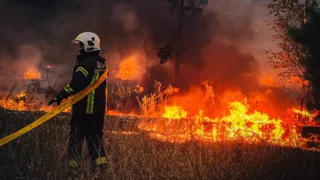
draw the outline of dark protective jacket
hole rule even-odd
[[[76,94],[88,86],[95,81],[106,71],[107,67],[106,62],[105,64],[105,59],[99,56],[99,52],[92,52],[90,53],[83,53],[77,56],[77,61],[75,66],[73,69],[73,73],[71,82],[58,94],[63,99]],[[105,81],[88,95],[73,105],[72,110],[73,113],[82,114],[89,114],[104,115],[106,107],[106,81]]]

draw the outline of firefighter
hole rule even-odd
[[[105,109],[106,105],[106,81],[105,81],[87,96],[72,106],[72,115],[70,123],[70,129],[68,149],[68,166],[71,168],[77,168],[81,155],[82,145],[85,139],[86,140],[91,160],[92,169],[102,168],[106,165],[107,161],[102,139],[103,133]],[[79,45],[80,48],[76,63],[73,69],[72,81],[64,87],[56,97],[51,100],[48,105],[55,103],[60,104],[62,100],[76,94],[98,79],[106,70],[107,66],[105,63],[105,59],[99,56],[100,48],[100,39],[95,33],[89,32],[85,32],[78,35],[72,42]]]

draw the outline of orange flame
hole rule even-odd
[[[237,141],[253,143],[257,143],[262,141],[277,145],[296,147],[300,145],[299,137],[301,136],[297,133],[295,125],[287,125],[280,119],[272,119],[266,114],[255,111],[253,113],[249,113],[249,105],[236,101],[229,103],[229,113],[223,117],[217,118],[211,118],[203,115],[203,111],[201,109],[198,114],[192,117],[186,117],[188,112],[176,106],[171,107],[167,107],[165,112],[162,116],[168,119],[160,119],[155,122],[150,122],[142,121],[139,125],[139,129],[149,132],[151,137],[155,138],[162,141],[177,142],[183,142],[190,141],[191,139],[203,141],[210,141],[214,142],[221,141]],[[174,121],[170,121],[170,119],[180,119],[180,122]]]
[[[277,87],[279,86],[274,78],[270,76],[264,76],[260,78],[259,81],[260,84],[265,86],[268,87]]]
[[[0,100],[0,106],[6,109],[12,110],[23,111],[27,110],[27,109],[24,102],[22,101],[17,102],[11,99],[7,100]]]
[[[143,86],[139,85],[138,84],[134,90],[136,93],[140,93],[144,91],[144,90]]]
[[[36,102],[33,100],[28,99],[28,95],[23,91],[19,92],[21,93],[15,94],[17,95],[13,98],[9,98],[8,100],[0,100],[0,107],[2,107],[9,110],[20,111],[40,111],[49,112],[53,110],[55,108],[52,106],[47,106],[46,103],[42,102]],[[71,108],[69,108],[64,111],[65,112],[71,112]]]
[[[165,107],[165,112],[162,117],[170,119],[179,119],[186,118],[187,116],[187,112],[180,107],[178,106],[172,106],[170,107]]]
[[[288,79],[287,84],[296,84],[300,86],[301,87],[302,85],[307,86],[308,86],[310,82],[308,80],[304,80],[300,77],[296,76],[291,76],[289,80]]]
[[[138,125],[140,130],[148,132],[150,137],[161,141],[181,143],[193,140],[204,142],[211,142],[234,141],[248,143],[258,143],[265,142],[273,145],[291,147],[304,147],[305,140],[299,132],[299,127],[301,124],[306,125],[315,125],[313,118],[317,115],[314,113],[303,111],[293,108],[288,110],[285,118],[272,118],[266,113],[262,113],[257,109],[262,107],[267,108],[267,103],[265,99],[259,95],[257,100],[249,98],[245,96],[237,91],[230,91],[224,93],[219,99],[219,105],[210,101],[213,108],[201,105],[200,94],[185,94],[184,99],[190,101],[184,102],[181,100],[174,103],[180,104],[173,106],[165,106],[165,110],[161,118],[154,120],[142,120]],[[219,111],[221,114],[204,115],[213,110]],[[199,108],[197,114],[189,113],[197,107]],[[306,120],[298,119],[301,114]],[[206,94],[202,94],[206,98]],[[207,93],[209,92],[207,88]],[[184,107],[188,109],[187,111]]]
[[[40,81],[41,77],[41,73],[39,72],[26,72],[24,76],[24,79],[29,80],[35,79],[39,79]]]
[[[18,99],[25,98],[26,98],[26,93],[23,91],[22,91],[18,94],[17,95]]]
[[[296,108],[293,109],[294,113],[303,115],[304,116],[311,118],[315,117],[317,115],[315,113],[311,113],[307,111],[303,110],[300,110]]]
[[[119,71],[117,72],[116,77],[122,80],[139,80],[142,76],[143,71],[141,71],[141,62],[140,62],[142,58],[140,57],[139,53],[134,53],[129,56],[125,57],[120,63],[119,67]]]
[[[246,143],[268,143],[273,145],[291,147],[304,147],[305,140],[299,133],[299,126],[304,125],[316,125],[313,119],[317,116],[318,112],[310,112],[296,108],[289,108],[283,116],[273,115],[267,111],[272,105],[263,94],[252,92],[248,97],[236,90],[232,91],[226,91],[218,96],[215,93],[214,88],[205,82],[205,91],[195,88],[191,89],[190,93],[180,93],[179,96],[173,96],[169,99],[165,99],[180,90],[171,86],[163,90],[160,83],[157,82],[156,91],[153,95],[145,96],[141,103],[141,107],[145,107],[146,111],[151,109],[157,113],[149,113],[148,118],[141,118],[138,123],[138,128],[142,131],[148,133],[150,137],[161,141],[181,143],[193,140],[204,142],[215,142],[234,141]],[[22,91],[11,99],[7,100],[0,100],[0,106],[7,109],[23,111],[50,111],[55,107],[42,105],[37,108],[28,99],[28,95]],[[109,110],[106,114],[116,116],[138,116],[134,113],[124,113],[114,110]],[[152,115],[160,112],[159,118]],[[71,112],[70,108],[64,112]],[[161,101],[163,104],[156,104]]]

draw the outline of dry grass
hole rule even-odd
[[[130,86],[126,85],[122,82],[117,82],[117,84],[108,85],[110,86],[108,92],[108,107],[111,107],[112,109],[116,109],[121,112],[128,113],[128,109],[132,109],[132,90]]]
[[[154,86],[154,92],[148,95],[145,95],[140,99],[136,97],[140,108],[140,112],[143,116],[147,116],[149,117],[151,116],[156,117],[161,115],[159,114],[168,103],[169,100],[173,94],[178,93],[179,89],[174,87],[171,85],[164,87],[161,82],[157,81],[155,81]]]
[[[66,152],[68,125],[70,116],[67,114],[62,114],[52,120],[29,133],[0,148],[0,179],[42,179],[147,179],[267,179],[319,179],[320,175],[319,169],[319,153],[302,151],[298,149],[279,148],[266,145],[253,146],[251,145],[228,143],[210,144],[201,144],[196,142],[192,142],[181,144],[175,144],[165,143],[150,139],[146,134],[140,133],[133,135],[111,134],[110,131],[135,131],[134,122],[140,119],[116,118],[111,116],[106,120],[105,127],[106,132],[104,138],[109,162],[105,174],[93,174],[88,171],[87,152],[84,152],[84,160],[81,164],[82,168],[75,174],[68,173],[66,165]],[[0,129],[1,137],[28,124],[32,120],[42,115],[42,113],[16,112],[7,111],[0,109]]]

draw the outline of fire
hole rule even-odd
[[[146,69],[147,67],[146,60],[144,54],[144,52],[137,51],[133,53],[127,56],[126,56],[120,61],[118,70],[112,73],[115,73],[115,77],[122,80],[129,80],[140,81],[145,78]]]
[[[39,72],[26,72],[24,76],[24,79],[30,80],[35,79],[39,79],[40,81],[41,77],[41,73]]]
[[[304,116],[308,116],[306,117],[312,118],[316,116],[316,114],[315,113],[311,113],[307,111],[296,109],[298,108],[295,108],[293,109],[294,113],[303,115]]]
[[[252,144],[255,143],[267,143],[272,145],[303,148],[306,141],[302,136],[299,128],[302,126],[316,126],[314,119],[319,112],[310,112],[296,108],[289,108],[286,112],[271,113],[268,111],[272,105],[263,93],[252,92],[246,96],[238,90],[232,90],[216,93],[214,88],[207,82],[202,83],[206,89],[196,88],[191,88],[189,92],[179,92],[179,89],[172,86],[164,88],[160,82],[156,82],[154,93],[144,96],[138,100],[142,114],[139,115],[132,112],[126,113],[115,110],[108,110],[106,115],[113,116],[133,116],[139,119],[137,126],[140,132],[146,132],[150,137],[161,141],[177,143],[181,143],[190,141],[209,142],[224,142],[233,141]],[[51,111],[54,107],[45,105],[46,99],[40,105],[35,103],[27,93],[22,91],[6,100],[0,100],[0,106],[7,109],[22,111],[43,111],[47,112]],[[65,112],[70,112],[72,108],[68,108]],[[314,138],[317,143],[320,139]],[[137,86],[136,89],[138,89],[143,86]],[[120,132],[111,132],[117,134]]]
[[[22,91],[18,94],[17,95],[18,100],[19,99],[24,98],[26,98],[26,93],[23,91]]]
[[[179,119],[186,118],[187,116],[187,112],[180,107],[178,106],[172,106],[170,107],[165,107],[165,112],[162,117],[170,119]]]
[[[300,125],[311,125],[315,126],[316,125],[316,121],[315,123],[314,118],[317,116],[318,112],[316,111],[312,112],[312,113],[307,111],[296,108],[294,108],[287,110],[290,112],[291,110],[291,114],[295,115],[296,116],[290,118],[293,119],[295,119],[299,120],[295,123],[298,123]]]
[[[0,100],[0,106],[6,109],[21,111],[25,111],[27,110],[24,102],[22,101],[17,102],[11,99],[7,100]]]
[[[122,80],[132,80],[140,78],[141,71],[139,69],[139,61],[138,63],[139,58],[139,54],[137,53],[132,55],[131,55],[127,57],[123,60],[120,62],[118,74],[117,72],[116,77]]]
[[[56,107],[46,105],[46,102],[35,102],[31,101],[28,99],[28,95],[23,91],[20,91],[22,92],[16,94],[15,97],[11,98],[10,98],[7,100],[0,100],[0,107],[10,110],[17,111],[37,111],[50,112]],[[106,115],[113,116],[138,116],[138,115],[132,112],[126,113],[114,110],[106,110]],[[70,107],[63,112],[71,112],[71,107]]]
[[[261,85],[263,85],[267,87],[277,87],[279,86],[276,81],[272,76],[265,76],[261,77],[259,81]]]
[[[53,110],[55,108],[52,106],[48,106],[47,107],[46,102],[29,99],[28,95],[24,91],[20,91],[22,92],[16,94],[14,97],[4,100],[0,100],[0,107],[10,110],[17,111],[38,111],[49,112]],[[70,112],[71,110],[71,108],[69,108],[64,111],[65,112]]]
[[[144,90],[143,86],[139,85],[138,84],[134,90],[136,93],[140,93],[144,91]]]
[[[247,143],[268,143],[273,145],[291,147],[304,147],[305,140],[300,133],[299,125],[315,125],[313,119],[317,114],[317,112],[313,113],[307,111],[299,110],[295,108],[288,109],[286,113],[283,117],[278,116],[270,117],[266,110],[261,113],[260,109],[268,109],[270,106],[262,94],[257,93],[253,96],[248,97],[238,91],[227,91],[215,98],[217,102],[208,99],[208,93],[214,96],[214,91],[205,82],[206,90],[205,94],[198,92],[193,89],[191,93],[184,94],[183,98],[171,98],[175,105],[165,105],[160,118],[149,120],[141,120],[138,125],[139,129],[148,133],[150,137],[161,141],[177,143],[182,143],[190,141],[211,142],[220,142],[233,141]],[[198,108],[197,113],[191,113]],[[203,99],[207,100],[209,104],[205,101]],[[211,113],[215,111],[219,113]]]
[[[53,110],[54,108],[53,106],[41,105],[35,105],[31,103],[27,103],[22,101],[18,101],[18,102],[12,99],[8,99],[10,100],[0,100],[0,107],[10,110],[17,111],[36,111],[49,112]],[[71,110],[71,108],[68,108],[68,109],[63,112],[70,112]]]
[[[194,140],[215,142],[224,141],[238,141],[250,143],[267,142],[271,144],[295,147],[299,146],[299,136],[294,125],[287,125],[280,119],[275,118],[273,119],[266,114],[255,111],[249,114],[249,105],[238,101],[229,103],[229,113],[223,117],[211,118],[203,114],[203,110],[199,110],[198,114],[187,118],[187,111],[184,110],[176,106],[166,107],[165,113],[163,115],[164,119],[159,119],[155,122],[150,122],[142,121],[139,125],[139,129],[149,132],[151,137],[155,138],[162,141],[177,142],[184,142]],[[176,121],[171,121],[172,119],[176,119]]]

